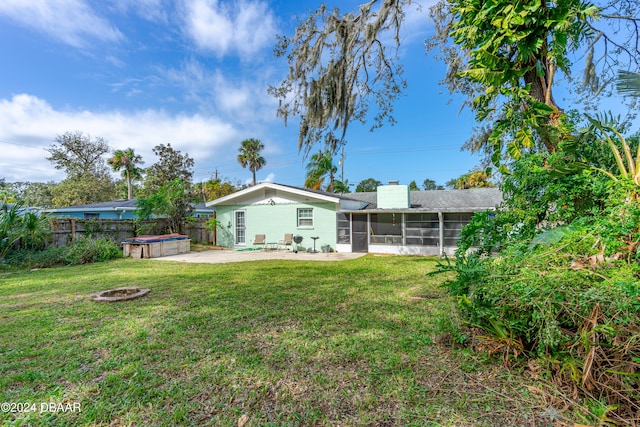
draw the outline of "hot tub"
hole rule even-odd
[[[190,252],[190,240],[187,235],[173,234],[141,236],[123,240],[123,254],[125,257],[140,258],[153,258],[181,254]]]

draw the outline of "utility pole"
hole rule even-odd
[[[339,164],[341,167],[341,181],[344,185],[344,163],[345,159],[344,146],[342,146],[341,153],[341,159],[339,160]]]

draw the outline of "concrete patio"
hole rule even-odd
[[[363,253],[324,253],[320,252],[316,253],[300,252],[295,253],[289,250],[206,250],[202,251],[194,252],[151,259],[157,261],[172,261],[192,263],[222,263],[241,262],[261,260],[280,260],[303,261],[339,261],[355,259],[367,254]]]

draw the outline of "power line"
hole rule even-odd
[[[11,145],[21,148],[37,150],[42,150],[46,151],[48,150],[44,147],[37,147],[19,144],[6,141],[0,140],[0,144],[4,144]]]

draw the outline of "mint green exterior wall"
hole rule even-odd
[[[255,234],[265,234],[267,243],[275,243],[283,239],[285,232],[303,236],[303,240],[299,247],[300,251],[313,246],[312,236],[318,236],[315,249],[320,250],[321,246],[328,244],[334,251],[336,247],[336,205],[328,202],[314,203],[261,204],[251,205],[222,205],[216,206],[217,216],[219,223],[217,234],[217,244],[226,247],[252,247]],[[234,214],[235,210],[244,210],[246,221],[246,244],[242,246],[234,245]],[[313,208],[313,227],[297,227],[297,212],[297,208]]]

